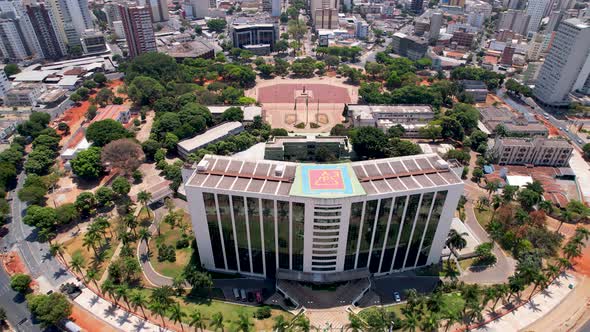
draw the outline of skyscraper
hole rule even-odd
[[[333,29],[337,27],[338,23],[339,0],[312,0],[310,5],[311,9],[312,19],[315,26],[319,29]]]
[[[413,12],[417,13],[421,13],[423,10],[423,0],[411,0],[410,8]]]
[[[151,9],[153,22],[160,22],[169,21],[168,4],[167,0],[149,0],[150,5]]]
[[[65,44],[69,47],[76,46],[80,46],[80,37],[83,32],[88,29],[92,29],[93,25],[88,6],[87,0],[46,0],[45,2],[52,14],[60,36]]]
[[[32,25],[20,1],[12,1],[0,0],[0,18],[1,22],[0,35],[0,48],[3,54],[4,58],[10,59],[14,61],[19,61],[25,59],[33,59],[43,57],[43,53]]]
[[[120,4],[119,9],[124,29],[129,51],[129,56],[133,58],[143,53],[149,52],[157,50],[156,45],[155,36],[152,24],[152,16],[150,8],[147,6],[136,6],[131,3],[127,4]]]
[[[529,26],[528,24],[527,32],[532,33],[537,32],[542,19],[544,16],[549,4],[550,0],[530,0],[528,4],[526,12],[530,17]]]
[[[583,89],[590,73],[590,25],[576,18],[571,18],[560,23],[551,47],[539,74],[534,90],[535,96],[542,102],[549,105],[560,106],[564,106],[569,104],[568,96],[571,91]]]
[[[56,29],[57,29],[57,25],[53,20],[48,9],[42,4],[32,4],[26,7],[28,17],[30,20],[40,45],[44,58],[49,59],[58,59],[62,57],[66,54],[66,48]]]
[[[441,12],[434,12],[430,19],[430,22],[429,39],[434,41],[438,40],[438,38],[440,34],[440,30],[442,26],[443,16]]]

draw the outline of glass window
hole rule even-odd
[[[337,250],[329,250],[323,249],[325,250],[312,250],[312,254],[321,255],[333,255],[337,254]]]
[[[381,199],[381,202],[377,219],[375,233],[371,255],[369,267],[371,273],[377,273],[379,270],[379,268],[385,235],[391,207],[392,202],[392,198]]]
[[[393,256],[395,251],[396,243],[400,227],[404,209],[407,200],[407,196],[403,196],[401,197],[397,197],[394,204],[394,208],[386,240],[386,244],[384,252],[383,262],[381,268],[381,273],[390,272],[393,261]]]
[[[277,208],[278,220],[277,224],[278,232],[279,264],[279,268],[286,269],[290,269],[289,246],[290,239],[289,234],[289,202],[281,201],[277,201]]]
[[[312,256],[312,260],[335,260],[338,258],[335,256]]]
[[[206,216],[210,238],[214,261],[215,268],[222,269],[226,269],[223,256],[223,252],[221,244],[221,235],[219,229],[217,214],[217,209],[215,201],[214,194],[210,193],[203,193],[203,197],[205,208]]]
[[[363,202],[352,203],[351,208],[346,248],[346,254],[344,266],[344,270],[350,270],[355,268],[355,258],[356,254],[359,231],[363,207]]]
[[[428,257],[430,253],[432,243],[439,223],[440,217],[447,195],[447,191],[442,191],[437,193],[434,204],[428,224],[427,229],[419,255],[417,266],[422,266],[426,264]]]
[[[316,236],[336,236],[336,238],[339,234],[339,232],[313,232],[313,235]]]
[[[336,267],[312,267],[312,271],[335,271],[336,269]]]
[[[292,270],[303,271],[304,241],[304,234],[305,212],[304,203],[293,203],[292,208],[293,217],[292,221],[292,225],[293,229],[292,234],[293,248],[292,246],[293,254],[292,252],[293,257],[292,261],[293,265]]]
[[[238,256],[239,260],[240,270],[242,272],[251,273],[250,264],[250,257],[247,233],[246,214],[246,210],[244,206],[244,198],[240,196],[231,196],[234,214],[234,219],[236,234],[236,238],[238,246]]]
[[[260,224],[259,198],[247,198],[248,212],[249,229],[250,233],[251,253],[251,257],[253,266],[253,273],[263,274],[263,258],[261,231]]]
[[[362,231],[360,235],[361,236],[360,240],[359,255],[357,264],[357,268],[363,268],[367,267],[370,247],[374,228],[378,202],[377,200],[372,200],[367,202],[365,209],[365,212]]]
[[[263,226],[264,228],[264,239],[265,255],[266,273],[267,277],[274,278],[276,274],[276,255],[275,232],[275,221],[274,216],[275,212],[274,205],[274,201],[265,199],[263,199],[262,202]]]
[[[232,223],[230,206],[229,201],[229,195],[217,194],[219,212],[223,233],[223,237],[225,252],[227,263],[227,268],[230,270],[238,270],[237,265],[237,261],[235,249],[235,242]]]
[[[397,250],[395,254],[393,270],[397,270],[403,268],[404,260],[408,245],[409,240],[415,217],[418,211],[419,204],[420,198],[420,194],[416,194],[410,196],[406,210],[402,228],[401,231],[400,238]]]
[[[314,225],[314,227],[312,227],[316,230],[339,230],[340,226],[339,225],[335,225],[325,226]]]
[[[334,261],[332,262],[312,262],[312,266],[332,266],[336,265],[336,262]]]
[[[431,192],[423,194],[421,205],[419,209],[419,214],[417,219],[415,223],[415,226],[411,242],[409,247],[408,256],[405,267],[414,267],[416,262],[418,253],[426,225],[428,221],[428,218],[434,195],[435,194]]]

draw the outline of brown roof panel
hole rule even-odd
[[[392,174],[393,171],[392,170],[390,166],[389,168],[389,163],[383,162],[384,163],[380,163],[376,164],[377,168],[382,172],[380,173],[384,175],[388,174]]]
[[[243,163],[243,161],[239,160],[232,160],[228,168],[227,167],[227,172],[232,173],[238,173],[240,170]]]
[[[238,178],[235,183],[232,190],[245,191],[246,188],[250,181],[250,179],[248,178]]]
[[[424,175],[416,175],[418,176],[413,176],[414,180],[419,183],[421,187],[426,188],[432,187],[433,185],[433,183],[429,181],[427,177]]]
[[[254,168],[256,167],[256,163],[252,162],[246,161],[243,166],[241,171],[240,174],[246,176],[252,175],[254,172]]]
[[[199,186],[204,182],[208,175],[206,174],[197,173],[192,179],[190,183],[190,185],[195,186]]]
[[[231,189],[231,187],[234,181],[235,181],[235,177],[229,176],[224,176],[217,186],[217,188],[222,189]]]
[[[408,160],[403,160],[403,162],[409,172],[417,171],[420,170],[420,169],[413,159],[406,159]]]
[[[447,183],[444,179],[439,176],[439,173],[435,173],[431,174],[426,174],[425,176],[429,179],[437,186],[446,185]]]
[[[291,183],[285,182],[280,182],[280,186],[278,191],[277,194],[280,195],[284,196],[288,196],[291,188]]]
[[[265,182],[265,180],[252,179],[249,186],[247,187],[246,191],[250,192],[259,193],[262,188]]]
[[[258,163],[256,170],[254,174],[258,176],[266,176],[270,168],[270,164],[264,163]],[[273,173],[272,175],[274,175]]]
[[[406,190],[406,187],[404,186],[399,178],[389,178],[391,179],[387,179],[388,184],[392,187],[391,188],[395,190],[396,191],[402,191]]]
[[[261,192],[267,194],[273,194],[275,193],[279,183],[278,181],[266,181],[266,182]]]
[[[374,164],[363,164],[364,168],[369,177],[380,176],[381,174],[377,168]]]
[[[355,174],[357,177],[358,178],[366,177],[367,175],[363,168],[359,165],[354,165],[356,166],[352,166],[353,170],[354,170]]]
[[[433,169],[433,165],[432,167],[426,158],[417,158],[415,161],[422,170],[428,170]]]
[[[391,166],[395,173],[403,173],[407,172],[403,165],[400,161],[392,161],[394,162],[390,162],[390,166]]]
[[[216,188],[217,184],[222,177],[223,176],[213,175],[209,175],[208,179],[201,185],[205,187]]]
[[[406,176],[408,177],[403,177],[399,178],[404,185],[409,189],[415,189],[419,188],[419,186],[414,179],[410,176]]]
[[[378,193],[371,183],[371,181],[366,181],[368,182],[361,182],[361,184],[363,188],[367,195],[369,195],[378,194]]]
[[[384,193],[391,192],[391,190],[390,188],[385,181],[386,180],[375,180],[377,181],[372,181],[374,185],[379,191],[380,193]]]
[[[218,159],[216,163],[215,164],[215,170],[221,171],[225,171],[230,162],[230,160],[224,159]]]

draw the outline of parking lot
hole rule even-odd
[[[245,303],[253,305],[257,305],[256,293],[260,292],[263,302],[275,293],[275,286],[274,281],[245,278],[237,278],[235,279],[216,279],[214,282],[214,287],[222,289],[226,301],[233,302]],[[241,291],[243,290],[246,296],[246,302],[241,297]],[[234,295],[234,288],[238,290],[239,298]]]
[[[416,289],[418,293],[428,293],[432,292],[440,281],[440,278],[436,277],[411,276],[407,275],[402,276],[396,275],[398,276],[391,276],[379,277],[372,280],[372,286],[370,291],[359,301],[358,306],[363,307],[373,305],[383,305],[395,303],[394,292],[399,292],[401,302],[406,300],[406,291],[410,289]]]

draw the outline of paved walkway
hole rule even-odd
[[[148,252],[148,246],[145,241],[140,241],[139,245],[137,249],[137,254],[139,258],[140,263],[142,267],[143,273],[147,281],[155,287],[167,285],[171,286],[173,282],[173,279],[165,276],[155,271],[152,266],[149,259]],[[154,236],[156,235],[158,222],[159,223],[164,215],[168,211],[163,207],[151,211],[154,215],[154,221],[148,229],[150,233]],[[150,254],[156,254],[155,252]],[[152,241],[151,239],[148,241]]]
[[[316,309],[314,310],[306,310],[305,313],[306,317],[309,319],[311,326],[318,328],[320,330],[324,329],[334,331],[338,331],[346,327],[349,323],[347,307],[336,307],[336,308],[321,310]]]
[[[528,302],[509,313],[477,329],[479,331],[501,332],[510,331],[516,331],[524,329],[548,313],[561,303],[572,291],[569,287],[570,283],[575,287],[578,281],[571,275],[565,275],[555,280],[546,290],[534,296],[530,302]]]

